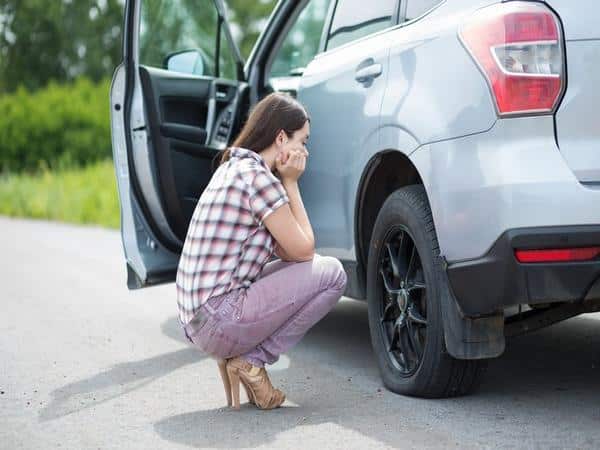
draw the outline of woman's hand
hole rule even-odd
[[[287,158],[281,153],[278,154],[275,160],[275,166],[282,180],[297,181],[305,169],[306,161],[309,152],[302,148],[296,148],[298,149],[293,149],[287,154]]]

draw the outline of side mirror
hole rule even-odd
[[[210,75],[208,60],[202,50],[198,49],[190,49],[188,50],[184,50],[172,53],[166,56],[163,62],[163,67],[171,71],[179,72],[197,75]]]

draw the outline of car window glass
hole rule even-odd
[[[269,77],[280,77],[300,74],[302,69],[308,65],[308,64],[318,52],[321,35],[327,13],[331,0],[311,0],[298,17],[296,21],[289,31],[277,53],[272,65]]]
[[[327,49],[331,49],[386,28],[392,25],[396,2],[395,0],[371,0],[367,2],[363,0],[338,0],[335,10],[331,27],[328,38]]]
[[[441,0],[408,0],[406,10],[406,15],[405,20],[411,20],[419,16],[428,11],[441,2]]]
[[[219,63],[219,68],[220,72],[219,75],[221,78],[232,79],[232,80],[237,79],[236,68],[236,59],[231,48],[226,36],[225,32],[221,32],[220,38]]]
[[[228,12],[227,17],[233,36],[243,58],[247,60],[261,32],[265,27],[275,5],[278,0],[260,0],[256,1],[244,0],[226,0],[225,5]]]
[[[141,6],[139,42],[139,64],[161,68],[168,68],[174,71],[207,75],[215,75],[215,58],[217,27],[218,18],[216,9],[212,0],[143,0]],[[221,76],[235,78],[235,61],[223,33],[221,33],[220,62]],[[167,67],[167,57],[172,63]]]

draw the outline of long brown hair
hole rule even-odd
[[[279,132],[283,130],[289,138],[294,132],[302,128],[310,119],[304,107],[295,99],[288,94],[282,93],[271,93],[255,105],[242,129],[232,145],[234,147],[242,147],[258,153],[271,145],[275,140]],[[230,156],[230,147],[223,151],[219,164],[226,162]]]

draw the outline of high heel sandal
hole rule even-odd
[[[220,374],[224,387],[228,406],[231,407],[232,405],[232,401],[231,384],[226,368],[226,366],[228,359],[218,359],[217,362],[219,369]],[[255,404],[255,402],[251,392],[250,392],[245,384],[243,384],[245,390],[248,398],[249,403]],[[239,405],[239,399],[238,402]]]
[[[227,396],[232,395],[233,405],[233,409],[239,409],[239,387],[240,381],[245,388],[249,398],[252,396],[255,405],[261,409],[271,409],[279,407],[285,400],[285,395],[281,390],[274,388],[264,367],[258,367],[254,366],[249,362],[238,356],[226,361],[225,367],[229,380],[230,392]]]

